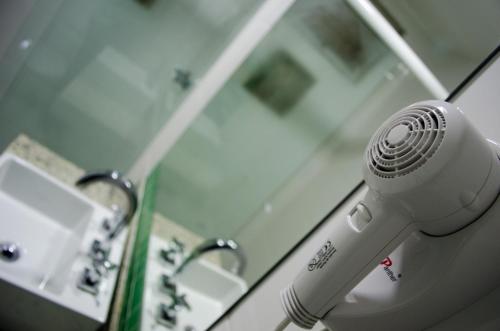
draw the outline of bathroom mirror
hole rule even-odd
[[[409,103],[434,97],[411,71],[344,1],[315,0],[295,3],[290,8],[233,74],[159,164],[150,179],[154,187],[150,249],[157,250],[148,257],[163,266],[162,249],[172,250],[173,240],[183,242],[185,260],[194,251],[201,264],[188,265],[179,273],[195,277],[201,283],[209,284],[202,268],[206,263],[226,276],[219,276],[238,280],[225,290],[233,295],[230,300],[226,300],[221,311],[225,311],[242,295],[253,286],[338,204],[361,181],[361,166],[363,150],[374,130],[391,114]],[[436,75],[450,91],[459,82],[456,76],[464,77],[495,44],[489,43],[468,60],[460,56],[455,56],[463,65],[437,69]],[[419,33],[397,5],[391,12],[384,10],[384,15],[393,22],[400,19],[397,30],[411,41]],[[200,250],[212,239],[235,240],[239,252],[229,249]],[[143,310],[145,320],[158,322],[161,311],[154,307]],[[243,254],[246,267],[241,274],[231,272],[241,261]],[[377,1],[378,9],[387,9],[390,1]],[[418,47],[430,49],[440,41],[436,40]],[[448,53],[444,52],[429,62],[435,68],[435,59],[444,59]],[[160,305],[161,299],[149,299],[144,304]],[[166,271],[156,270],[153,279],[160,277]],[[415,4],[415,11],[426,11]],[[187,321],[190,326],[197,321]]]
[[[360,183],[362,153],[373,131],[392,113],[412,102],[434,97],[415,73],[349,4],[356,0],[315,0],[301,1],[157,0],[89,1],[69,0],[8,0],[0,3],[0,21],[6,24],[0,31],[0,150],[12,145],[15,153],[71,185],[84,170],[119,169],[144,186],[138,225],[132,232],[134,246],[124,267],[124,290],[117,295],[109,329],[127,331],[206,329],[255,286]],[[500,41],[499,5],[483,0],[482,5],[463,0],[420,0],[372,0],[373,4],[448,91],[453,90]],[[185,129],[170,123],[190,116]],[[171,128],[180,135],[172,138]]]
[[[402,104],[431,96],[422,88],[416,93],[401,94],[408,89],[385,78],[390,73],[399,79],[413,79],[397,58],[354,13],[345,3],[338,1],[315,1],[294,4],[231,77],[160,163],[157,169],[157,192],[155,198],[155,212],[167,238],[176,236],[192,248],[205,239],[216,238],[233,239],[242,247],[247,258],[247,269],[242,277],[250,287],[255,282],[358,183],[361,177],[360,166],[362,151],[372,131],[386,115]],[[401,96],[393,100],[391,107],[381,107],[371,102],[382,92]],[[234,259],[228,252],[219,252],[221,265],[230,267]],[[321,183],[312,183],[322,167],[332,169],[327,174],[321,173]],[[343,20],[343,24],[312,24],[318,20]],[[177,234],[169,228],[168,223],[173,223],[185,232]],[[351,50],[343,49],[346,43],[355,44]],[[319,209],[318,201],[329,201]],[[343,32],[353,30],[352,35]]]
[[[18,1],[0,1],[0,21],[3,27],[0,31],[0,150],[4,150],[19,134],[25,134],[79,167],[87,170],[114,169],[127,173],[160,129],[171,117],[190,91],[195,81],[205,73],[233,37],[259,5],[260,1],[242,0],[236,5],[227,0],[119,1],[78,0]]]

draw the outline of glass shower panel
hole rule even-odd
[[[158,130],[168,119],[196,82],[205,72],[258,5],[256,0],[239,1],[235,3],[224,0],[183,0],[163,1],[147,0],[108,1],[86,0],[27,0],[23,1],[7,1],[0,3],[0,19],[3,23],[0,41],[0,150],[21,133],[26,134],[82,167],[87,169],[100,168],[115,168],[126,172]]]
[[[428,95],[397,58],[352,11],[343,1],[314,0],[310,1],[297,1],[225,85],[159,165],[159,181],[156,206],[157,212],[201,238],[224,237],[237,239],[247,252],[249,266],[245,279],[252,284],[282,256],[361,180],[361,159],[362,151],[372,132],[383,119],[401,105]],[[333,184],[326,191],[322,185],[309,180],[302,170],[316,167],[319,173],[324,166],[342,170],[332,177],[322,179]],[[402,76],[411,78],[410,97],[406,86],[398,89],[396,81]],[[389,95],[398,96],[401,100],[388,106],[376,103]],[[322,202],[321,207],[310,203],[315,199]],[[293,214],[303,216],[299,221],[294,219]],[[307,196],[299,196],[302,190]],[[325,201],[325,194],[331,197]]]

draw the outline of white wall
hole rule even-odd
[[[279,298],[279,291],[293,280],[295,274],[302,268],[303,264],[317,249],[317,243],[323,242],[331,224],[346,214],[355,204],[362,194],[364,188],[355,194],[319,229],[309,238],[246,298],[217,325],[211,330],[216,331],[239,331],[272,330],[284,317]],[[465,113],[472,122],[487,138],[500,141],[500,132],[498,128],[500,121],[500,113],[497,108],[500,103],[500,96],[496,87],[500,82],[500,57],[497,58],[494,63],[464,92],[454,101]],[[496,290],[488,296],[473,305],[461,315],[457,315],[444,322],[437,330],[469,330],[472,326],[476,329],[495,330],[500,329],[500,321],[497,317],[497,304],[500,300],[500,290]],[[289,326],[287,330],[301,330],[294,326]],[[314,330],[321,330],[322,326],[318,324]],[[479,316],[480,320],[473,320]]]

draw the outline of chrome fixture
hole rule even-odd
[[[121,189],[125,194],[128,200],[128,210],[112,227],[108,236],[109,240],[115,238],[120,232],[125,225],[129,223],[137,208],[138,202],[136,191],[132,182],[124,177],[123,177],[121,173],[115,170],[107,170],[109,171],[93,172],[87,173],[79,179],[76,183],[77,186],[85,186],[91,183],[101,181],[109,183]]]
[[[246,265],[246,258],[244,253],[240,246],[235,241],[230,239],[228,240],[216,238],[217,239],[209,239],[205,241],[193,249],[191,253],[187,256],[175,271],[173,275],[180,273],[188,264],[202,255],[209,252],[216,250],[227,250],[233,252],[237,259],[237,263],[234,269],[234,273],[241,277],[245,269]]]
[[[113,230],[116,225],[125,217],[125,213],[121,207],[115,204],[113,204],[110,206],[113,213],[113,214],[112,218],[108,218],[104,219],[102,225],[103,229],[104,229],[109,232]]]
[[[89,255],[93,260],[106,260],[109,256],[111,250],[111,246],[108,242],[104,242],[96,239],[92,242]]]
[[[94,240],[91,246],[90,250],[89,255],[92,260],[92,267],[99,275],[103,276],[107,275],[108,271],[117,268],[117,265],[109,261],[109,257],[111,249],[111,246],[109,242],[105,242],[97,240]]]
[[[0,260],[6,261],[9,262],[13,262],[19,259],[21,255],[20,249],[16,244],[9,242],[3,242],[1,243],[0,244]]]
[[[177,322],[177,313],[183,309],[191,310],[191,306],[187,302],[185,294],[181,295],[171,294],[169,297],[169,301],[167,305],[167,303],[160,303],[158,310],[157,322],[167,327],[168,328],[172,328],[176,326]]]
[[[179,295],[175,294],[174,294],[170,297],[174,300],[173,301],[171,306],[177,311],[179,311],[183,309],[191,310],[191,306],[190,305],[186,299],[186,294]]]
[[[175,295],[177,292],[177,286],[172,280],[172,278],[164,274],[162,275],[161,276],[161,283],[160,281],[161,286],[161,290],[165,292],[170,295]]]
[[[113,263],[108,260],[93,260],[92,264],[93,269],[100,275],[102,276],[106,276],[110,270],[116,269],[117,265]]]
[[[99,286],[102,279],[102,275],[98,273],[95,269],[86,267],[83,272],[77,286],[79,289],[95,296],[99,293]]]
[[[175,265],[179,258],[183,256],[184,252],[185,246],[183,242],[174,237],[173,237],[171,241],[168,243],[168,247],[165,249],[161,249],[160,252],[160,256],[163,260],[169,264],[174,265]]]
[[[160,303],[158,310],[157,322],[162,325],[165,326],[170,329],[176,326],[177,322],[177,313],[176,309],[172,305],[168,305],[164,303]]]
[[[82,290],[95,296],[99,293],[99,287],[103,278],[105,278],[110,270],[117,268],[117,265],[109,261],[109,257],[111,250],[111,245],[109,241],[103,241],[94,239],[91,245],[88,254],[91,260],[91,265],[84,268],[83,272],[78,282],[77,287]]]

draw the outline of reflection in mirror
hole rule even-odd
[[[432,98],[431,94],[401,61],[344,2],[332,0],[297,1],[252,52],[163,159],[148,180],[152,192],[144,203],[151,206],[152,231],[149,245],[141,323],[143,330],[150,330],[152,325],[165,330],[206,329],[260,279],[335,207],[361,181],[361,164],[363,151],[373,131],[393,112],[414,101]],[[416,43],[419,28],[399,10],[390,11],[384,10],[405,38],[409,39],[433,66],[451,55],[445,51],[433,51],[434,43]],[[463,65],[450,65],[446,70],[437,70],[446,87],[452,89],[464,75]],[[468,68],[472,68],[488,51],[486,46],[470,57]],[[378,1],[381,10],[390,1]],[[456,55],[458,64],[463,57]],[[241,270],[242,259],[246,267]]]
[[[335,2],[295,4],[230,79],[159,165],[156,213],[165,219],[162,224],[167,234],[185,238],[186,246],[192,248],[206,238],[230,238],[240,243],[248,258],[248,268],[243,277],[249,284],[253,283],[312,226],[317,223],[321,216],[291,218],[287,196],[299,194],[301,185],[294,182],[306,179],[300,171],[305,171],[313,160],[335,154],[335,163],[352,170],[344,175],[343,183],[337,181],[335,191],[343,192],[329,201],[332,205],[359,181],[360,176],[354,144],[360,152],[369,137],[369,132],[377,126],[375,118],[383,118],[380,112],[393,110],[370,105],[369,99],[376,91],[387,89],[390,82],[385,74],[405,76],[407,71],[399,65],[399,61],[343,3]],[[337,55],[334,36],[329,44],[310,37],[318,35],[321,28],[334,31],[336,26],[317,27],[310,23],[316,13],[326,11],[336,16],[338,11],[348,17],[346,25],[357,31],[357,49]],[[231,264],[231,256],[217,253],[222,267]],[[166,225],[170,221],[184,232],[178,235]],[[366,132],[366,136],[356,136],[356,130]],[[428,96],[422,88],[421,95],[414,98]],[[303,199],[313,199],[317,193]],[[349,59],[353,54],[357,56],[355,60]],[[261,230],[269,234],[264,237]],[[406,97],[400,102],[408,102]]]
[[[0,1],[0,71],[0,151],[22,133],[84,169],[116,169],[127,172],[161,127],[169,120],[195,83],[197,77],[202,76],[259,4],[260,0],[239,0],[237,6],[228,0],[177,0],[165,1],[143,0],[107,1],[91,0],[51,0],[47,1],[25,0],[19,1]]]
[[[341,1],[315,1],[295,3],[228,81],[159,164],[151,181],[155,182],[153,226],[149,249],[142,323],[145,327],[153,322],[177,331],[188,325],[200,330],[207,328],[282,257],[341,200],[361,180],[360,165],[362,151],[372,132],[388,114],[409,102],[430,97],[428,93],[408,70],[351,9]],[[215,249],[198,254],[207,244],[217,239],[234,242],[238,249]],[[176,306],[177,295],[183,295],[190,308]],[[246,262],[245,272],[238,274],[234,269],[240,263],[243,255]]]
[[[95,269],[116,276],[120,270],[120,286],[102,289],[107,299],[115,298],[112,310],[103,300],[96,300],[95,287],[81,299],[102,314],[103,329],[129,331],[204,330],[253,287],[359,183],[362,151],[373,131],[390,114],[413,101],[431,97],[407,62],[397,57],[373,30],[348,5],[368,0],[238,0],[131,0],[109,1],[90,0],[0,1],[0,149],[20,157],[71,187],[85,169],[120,169],[139,183],[144,173],[149,175],[146,185],[139,185],[139,217],[132,220],[127,231],[120,231],[121,221],[114,223],[121,239],[131,234],[125,259],[119,265],[117,250],[116,261]],[[440,0],[371,0],[375,6],[450,92],[498,44],[500,34],[499,1]],[[105,205],[125,205],[123,193],[97,184],[84,189],[85,195]],[[186,111],[191,115],[202,113],[176,132],[183,135],[160,148],[165,128],[170,129]],[[4,245],[4,262],[23,267],[27,254],[17,255],[11,237]],[[3,330],[6,318],[20,319],[15,307],[8,299],[0,309]],[[89,245],[79,248],[73,240],[70,252],[59,251],[68,258],[77,255],[87,261]],[[95,272],[63,275],[98,284]],[[49,267],[72,261],[49,254]],[[18,230],[11,217],[1,217],[8,230]],[[37,318],[30,319],[34,329],[49,329]],[[163,159],[157,164],[148,158],[157,146],[161,150],[151,159]],[[78,227],[69,231],[82,239],[83,230]],[[66,284],[72,294],[78,283],[72,280]],[[64,243],[63,236],[45,246]],[[48,322],[63,323],[50,315]],[[29,181],[26,192],[37,186]],[[8,215],[6,209],[0,209],[0,216]],[[34,231],[19,231],[23,236]]]

